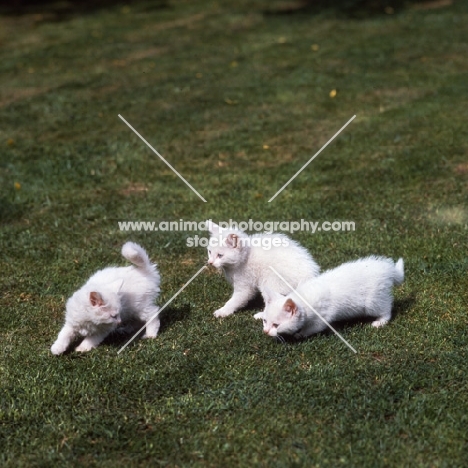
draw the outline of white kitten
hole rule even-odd
[[[404,270],[403,259],[399,259],[396,264],[389,258],[372,256],[347,263],[326,272],[316,278],[301,284],[296,291],[291,293],[286,297],[272,290],[264,290],[264,298],[266,305],[265,311],[254,316],[263,319],[264,327],[263,331],[270,336],[292,335],[298,338],[303,338],[322,331],[329,327],[318,317],[316,312],[328,323],[340,320],[345,320],[363,317],[374,317],[373,326],[378,327],[383,326],[390,320],[393,300],[392,295],[392,286],[402,284],[404,277]]]
[[[229,283],[233,285],[234,290],[231,299],[221,308],[214,312],[215,317],[224,317],[230,315],[244,306],[260,291],[265,287],[287,294],[290,290],[269,267],[273,266],[295,289],[302,282],[319,275],[319,267],[307,251],[296,242],[282,234],[257,234],[250,236],[242,231],[234,229],[222,229],[215,223],[207,221],[208,229],[211,235],[208,251],[208,263],[219,269],[222,269]]]
[[[85,337],[75,351],[88,351],[99,345],[109,333],[116,329],[119,324],[133,318],[137,318],[147,323],[145,337],[155,338],[159,330],[160,322],[157,316],[148,323],[151,318],[157,314],[159,309],[153,302],[160,292],[160,277],[156,265],[151,263],[145,250],[137,244],[128,241],[122,248],[122,255],[134,265],[125,267],[109,267],[97,272],[88,280],[86,284],[73,294],[66,303],[65,323],[51,349],[53,354],[62,354],[77,337]]]

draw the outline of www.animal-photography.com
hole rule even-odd
[[[0,409],[0,466],[5,467],[306,467],[466,467],[467,440],[468,248],[468,84],[468,4],[460,0],[97,0],[0,0]]]

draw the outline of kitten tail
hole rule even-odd
[[[397,285],[401,285],[403,283],[404,277],[404,263],[403,258],[401,258],[396,262],[395,267],[394,283]]]
[[[123,245],[122,250],[122,256],[137,267],[146,271],[149,273],[154,273],[156,265],[152,264],[146,252],[142,247],[135,243],[131,242],[128,242]]]

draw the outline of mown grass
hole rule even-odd
[[[87,14],[70,15],[60,22],[52,13],[0,16],[1,69],[0,108],[0,241],[2,247],[0,289],[1,382],[0,433],[2,466],[412,466],[465,466],[467,446],[467,253],[467,35],[468,10],[464,2],[416,2],[391,14],[349,16],[339,9],[302,9],[273,2],[173,1],[112,6]],[[211,315],[231,294],[227,283],[212,270],[197,278],[164,313],[162,331],[155,341],[138,341],[118,355],[126,337],[116,336],[89,354],[53,357],[49,350],[61,326],[65,299],[96,270],[110,264],[122,264],[118,251],[125,240],[139,241],[159,264],[163,279],[162,305],[205,263],[205,249],[186,248],[187,232],[119,232],[118,221],[127,220],[207,220],[355,220],[356,232],[297,232],[292,236],[309,249],[324,269],[370,253],[406,259],[406,281],[396,293],[395,320],[379,331],[360,323],[339,330],[358,351],[356,356],[333,334],[324,334],[304,342],[281,345],[267,339],[252,316],[257,307],[220,321]],[[117,117],[120,113],[183,174],[208,202],[203,204]],[[357,117],[345,132],[272,202],[268,200],[354,113]]]

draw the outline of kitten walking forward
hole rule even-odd
[[[319,274],[319,267],[307,250],[293,240],[282,234],[257,234],[250,236],[238,229],[222,229],[215,223],[207,221],[208,229],[211,235],[208,251],[208,263],[223,271],[229,283],[233,285],[234,290],[232,296],[224,306],[214,312],[215,317],[224,317],[232,314],[244,306],[259,292],[263,292],[263,288],[270,288],[286,295],[291,290],[274,273],[269,267],[273,266],[288,282],[292,287],[296,288],[300,282],[313,278]]]
[[[268,289],[263,292],[266,305],[265,311],[255,315],[255,318],[263,319],[265,333],[273,337],[280,335],[291,335],[297,338],[304,338],[327,329],[327,323],[364,317],[373,317],[372,326],[377,327],[383,326],[390,320],[393,301],[392,292],[392,286],[402,284],[404,277],[404,260],[400,258],[396,264],[389,258],[373,256],[346,263],[334,269],[327,271],[318,277],[302,284],[293,292],[285,297],[274,290]]]
[[[146,322],[146,332],[144,337],[151,338],[156,337],[159,330],[160,322],[157,316],[159,309],[154,303],[160,291],[160,277],[156,264],[152,264],[145,250],[137,244],[132,242],[126,242],[122,248],[122,255],[134,265],[123,267],[109,267],[99,271],[90,278],[87,283],[72,295],[67,302],[66,306],[65,323],[51,349],[52,354],[61,354],[66,351],[72,342],[79,337],[85,337],[75,351],[88,351],[99,345],[109,333],[116,329],[119,324],[133,318]]]

